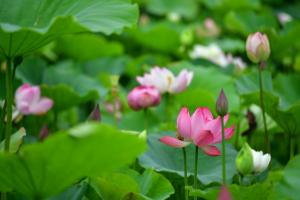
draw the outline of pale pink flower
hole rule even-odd
[[[160,141],[170,146],[174,147],[181,148],[193,143],[203,150],[204,153],[211,156],[217,156],[221,154],[220,150],[214,145],[222,141],[222,137],[221,118],[220,116],[214,119],[212,114],[208,108],[204,107],[198,107],[191,117],[187,108],[182,108],[178,116],[177,121],[177,138],[169,136],[165,136],[160,139]],[[225,139],[229,139],[233,135],[234,131],[234,126],[229,128],[225,128]],[[224,117],[225,124],[226,123],[230,115],[226,114]]]
[[[141,85],[146,86],[153,86],[158,89],[161,94],[166,92],[173,93],[179,93],[185,90],[187,86],[191,83],[193,76],[193,72],[190,72],[185,69],[181,70],[181,71],[177,77],[175,77],[173,73],[169,70],[166,68],[155,67],[150,70],[150,73],[146,73],[143,77],[137,76],[137,80]]]
[[[26,115],[32,114],[36,115],[40,115],[46,113],[53,105],[53,101],[50,99],[45,97],[41,97],[40,91],[40,87],[38,86],[31,86],[28,84],[23,84],[22,86],[18,88],[15,94],[15,98],[16,106],[20,113]]]
[[[247,39],[246,44],[246,50],[248,57],[252,62],[256,63],[267,60],[270,54],[270,48],[269,41],[267,35],[263,34],[259,32],[255,32],[257,33],[250,34]]]
[[[159,104],[161,99],[159,91],[154,87],[152,86],[139,86],[135,88],[128,94],[128,98],[127,96],[129,106],[134,110],[138,110],[150,107],[155,106]]]

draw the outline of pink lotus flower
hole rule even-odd
[[[212,114],[208,108],[204,107],[202,108],[200,107],[196,109],[191,118],[187,108],[182,108],[178,116],[177,121],[177,138],[169,136],[164,136],[159,140],[169,146],[180,148],[184,147],[188,145],[193,142],[196,145],[203,150],[204,153],[211,156],[217,156],[221,154],[220,150],[214,145],[221,142],[222,138],[221,118],[219,115],[215,120]],[[225,128],[225,139],[229,139],[233,135],[234,131],[234,126],[229,128]],[[230,115],[226,114],[224,118],[225,123],[226,123]]]
[[[128,98],[127,96],[129,106],[134,110],[138,110],[146,108],[153,106],[155,106],[159,104],[161,99],[159,91],[154,87],[152,86],[139,86],[135,88],[128,94]]]
[[[190,72],[184,69],[180,72],[178,76],[176,78],[174,75],[171,71],[166,68],[155,67],[151,69],[150,73],[146,73],[143,77],[137,77],[137,80],[141,85],[146,86],[153,86],[158,89],[161,94],[166,92],[173,93],[179,93],[185,90],[188,85],[190,84],[193,77],[193,72]]]
[[[45,97],[41,97],[40,94],[40,87],[38,86],[31,86],[28,84],[23,84],[22,86],[18,88],[16,92],[15,97],[16,106],[20,113],[27,115],[31,114],[40,115],[46,113],[53,105],[53,101],[50,99]]]

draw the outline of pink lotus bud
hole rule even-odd
[[[256,34],[250,34],[247,39],[246,44],[246,50],[248,57],[252,62],[256,63],[260,62],[265,61],[267,60],[270,54],[270,47],[268,38],[266,35],[259,32],[254,33]]]
[[[159,104],[161,99],[159,91],[154,87],[152,86],[139,86],[135,88],[128,94],[128,103],[130,107],[134,110],[139,110],[145,108],[152,107],[150,106],[155,106]]]
[[[49,134],[49,130],[47,125],[44,125],[40,131],[39,136],[39,140],[43,141],[43,140],[47,138]]]
[[[221,189],[220,192],[218,196],[218,199],[216,200],[232,200],[231,194],[230,193],[228,189],[224,184],[222,187],[221,185]]]
[[[40,115],[46,113],[53,105],[53,101],[50,99],[45,97],[41,97],[40,94],[40,87],[38,86],[31,86],[28,84],[23,84],[22,86],[18,88],[15,94],[15,100],[17,109],[23,114],[26,115],[32,114],[36,115]]]
[[[221,116],[225,116],[228,112],[228,101],[223,89],[222,89],[217,100],[216,104],[216,108],[217,114]]]
[[[96,104],[96,105],[93,110],[90,114],[88,118],[89,121],[101,121],[101,114],[99,104]]]

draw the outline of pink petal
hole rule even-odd
[[[184,69],[184,70],[181,71],[179,75],[175,78],[175,82],[173,88],[172,88],[174,93],[178,93],[181,92],[186,89],[186,88],[189,84],[190,80],[191,81],[193,74],[192,72],[188,72],[188,71]]]
[[[198,135],[200,134],[204,127],[205,121],[202,111],[202,108],[197,108],[195,112],[193,114],[191,118],[192,133],[192,137],[194,138],[198,138],[199,137]]]
[[[213,134],[209,131],[203,130],[199,135],[199,137],[194,139],[195,144],[199,147],[203,147],[207,146],[212,143],[214,138],[213,139]]]
[[[223,185],[221,188],[220,192],[218,196],[218,199],[216,200],[232,200],[232,199],[231,195],[226,186]]]
[[[30,88],[30,85],[27,83],[24,84],[17,89],[16,93],[19,93],[27,89],[28,88]]]
[[[30,113],[35,114],[43,114],[47,112],[53,105],[53,101],[51,99],[47,98],[41,98],[39,101],[34,104],[33,103],[30,107]]]
[[[219,149],[215,146],[204,146],[206,147],[201,147],[201,148],[205,154],[209,155],[210,156],[217,156],[221,155],[221,153]]]
[[[210,108],[205,107],[203,109],[202,107],[202,112],[205,120],[208,121],[213,120],[213,116],[210,110],[208,109]]]
[[[184,107],[184,108],[181,109],[177,119],[177,130],[180,135],[185,138],[190,139],[191,139],[191,120],[190,115],[188,109]]]
[[[186,146],[191,143],[187,142],[185,142],[173,137],[169,136],[165,136],[161,138],[160,137],[159,141],[169,146],[177,148],[181,148]]]
[[[229,139],[233,136],[235,127],[234,125],[229,128],[226,128],[224,129],[225,133],[225,139]]]

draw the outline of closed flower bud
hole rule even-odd
[[[216,108],[217,114],[221,116],[225,116],[228,112],[228,101],[223,89],[222,89],[217,100],[216,104]]]
[[[248,57],[252,62],[257,63],[265,61],[269,58],[270,52],[270,47],[268,38],[266,35],[259,32],[255,32],[257,33],[251,34],[249,35],[246,42],[246,50]]]
[[[101,121],[101,114],[99,104],[96,104],[96,105],[93,110],[90,114],[88,118],[88,120],[93,121]]]
[[[246,143],[245,143],[242,148],[239,152],[236,158],[236,167],[239,172],[244,175],[250,174],[252,172],[253,168],[253,160],[250,146]]]
[[[134,110],[138,110],[150,107],[155,106],[159,104],[161,99],[159,91],[154,87],[152,86],[139,86],[135,88],[128,94],[128,98],[127,96],[129,106]]]

